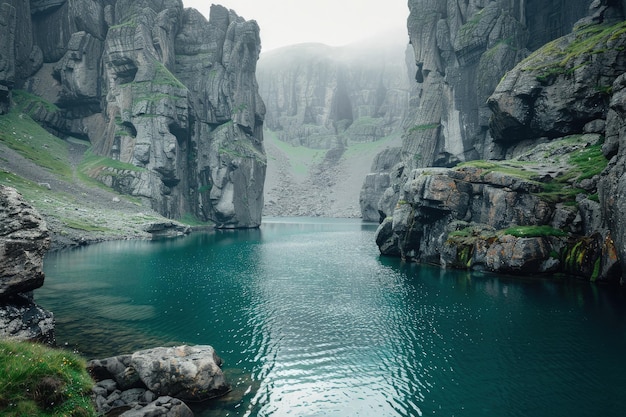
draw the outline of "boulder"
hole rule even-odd
[[[118,414],[126,409],[129,416],[187,415],[186,406],[182,401],[202,401],[223,395],[231,389],[220,368],[222,361],[211,346],[202,345],[196,346],[183,346],[173,347],[160,347],[138,351],[130,355],[123,355],[102,359],[95,359],[88,362],[87,368],[92,376],[97,382],[93,390],[98,411],[103,414],[115,410]],[[174,414],[163,414],[168,411]],[[162,397],[169,397],[165,401]]]
[[[35,304],[33,300],[32,291],[42,286],[44,281],[43,258],[50,245],[50,238],[46,224],[36,210],[27,203],[15,189],[0,185],[0,337],[14,338],[20,340],[33,340],[54,344],[54,319],[52,314]]]
[[[230,386],[226,381],[220,367],[222,361],[211,346],[179,346],[175,347],[162,347],[135,352],[131,359],[131,365],[135,370],[148,389],[159,395],[173,396],[184,400],[201,401],[223,395],[230,390]]]
[[[44,281],[43,264],[43,258],[50,245],[50,236],[45,222],[36,210],[26,202],[15,189],[0,185],[0,298],[3,298],[31,291],[42,286]]]

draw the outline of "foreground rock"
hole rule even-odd
[[[28,204],[15,189],[0,185],[0,297],[5,297],[34,290],[42,286],[44,281],[43,264],[43,258],[50,245],[50,238],[46,224],[37,211]]]
[[[571,137],[550,143],[514,160],[485,162],[481,161],[452,169],[442,168],[414,169],[402,189],[392,216],[384,220],[377,232],[376,240],[382,254],[402,257],[406,260],[464,269],[485,270],[501,273],[567,273],[591,280],[618,281],[622,271],[611,232],[602,224],[600,204],[596,201],[599,174],[588,181],[576,179],[582,174],[579,166],[554,163],[557,156],[565,161],[593,159],[596,172],[600,173],[607,162],[600,152],[601,140],[598,134]]]
[[[177,415],[187,415],[186,405],[180,401],[202,401],[225,395],[231,388],[221,370],[222,361],[211,346],[185,346],[161,347],[139,351],[129,355],[124,355],[98,360],[91,360],[87,367],[97,382],[94,392],[99,413],[108,413],[114,410],[133,409],[121,415],[127,416]],[[150,414],[164,412],[169,409],[172,414]]]
[[[44,281],[43,258],[50,245],[49,233],[44,221],[35,209],[25,202],[15,189],[0,185],[0,337],[22,340],[34,340],[49,343],[54,343],[54,325],[53,314],[34,304],[32,291],[42,286]]]

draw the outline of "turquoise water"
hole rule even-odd
[[[46,283],[35,295],[39,303],[56,313],[58,342],[78,350],[88,357],[104,357],[149,347],[184,343],[213,345],[225,361],[224,369],[234,386],[233,393],[216,402],[193,406],[197,416],[625,416],[626,408],[626,297],[613,289],[572,281],[556,282],[439,270],[380,257],[374,241],[375,226],[349,220],[267,219],[260,230],[227,231],[156,242],[132,241],[106,243],[48,255],[45,261]]]

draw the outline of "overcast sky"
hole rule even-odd
[[[406,33],[406,22],[409,12],[406,0],[314,0],[219,0],[215,1],[199,0],[183,0],[184,6],[196,8],[208,18],[211,3],[216,3],[233,10],[247,20],[256,20],[261,30],[262,53],[283,46],[306,42],[318,42],[333,46],[340,46],[371,37],[379,33],[394,32]]]

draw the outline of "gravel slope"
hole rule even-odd
[[[149,224],[162,221],[169,221],[150,209],[137,204],[118,194],[83,183],[74,176],[74,180],[70,182],[62,180],[44,168],[23,157],[0,142],[0,170],[35,183],[26,185],[17,178],[5,176],[4,184],[18,189],[25,197],[42,215],[46,219],[53,238],[52,249],[56,249],[100,241],[116,239],[147,238],[152,236],[143,229]],[[88,146],[73,141],[69,146],[69,157],[74,171]]]

